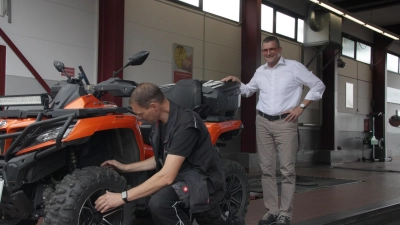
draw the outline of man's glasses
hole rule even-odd
[[[269,53],[267,52],[274,53],[276,52],[278,48],[271,48],[267,49],[262,49],[261,51],[264,53]]]

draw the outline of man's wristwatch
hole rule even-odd
[[[127,191],[124,191],[120,194],[122,195],[122,199],[123,199],[125,203],[129,203],[128,198],[128,196]]]
[[[306,107],[306,105],[302,103],[300,104],[300,108],[305,109]]]

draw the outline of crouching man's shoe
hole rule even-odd
[[[243,225],[244,223],[245,222],[238,217],[236,216],[231,217],[233,218],[228,217],[224,222],[223,224],[226,225]]]
[[[277,215],[269,213],[266,213],[261,220],[260,219],[258,225],[269,225],[276,222],[276,221],[278,217]]]
[[[277,219],[276,221],[276,225],[290,225],[290,220],[292,219],[288,216],[283,214],[280,214]]]

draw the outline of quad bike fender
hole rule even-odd
[[[1,166],[0,171],[4,184],[1,202],[0,205],[0,211],[2,211],[8,215],[21,219],[26,219],[34,212],[34,207],[30,199],[21,188],[25,183],[34,183],[55,171],[61,168],[65,165],[65,159],[66,151],[61,151],[57,154],[53,154],[38,160],[35,158],[36,152],[31,153],[16,157],[13,158],[7,162],[3,160],[0,161]]]
[[[1,167],[0,171],[5,182],[5,186],[7,190],[12,191],[18,190],[23,184],[28,183],[33,183],[45,177],[55,171],[65,166],[66,151],[62,150],[56,154],[52,154],[40,159],[37,159],[36,152],[34,152],[13,158],[7,162],[1,161]]]
[[[235,132],[236,135],[238,135],[243,127],[242,122],[239,120],[232,120],[230,121],[214,123],[210,122],[205,122],[205,124],[210,134],[212,143],[214,146],[219,138],[223,139],[223,142],[224,140],[229,138],[220,138],[225,134],[226,134],[230,132]],[[144,144],[144,154],[146,159],[151,157],[154,156],[153,150],[152,146],[148,145],[149,144]],[[233,138],[231,134],[229,137]]]
[[[215,123],[211,122],[205,122],[205,124],[210,134],[212,143],[214,146],[219,138],[220,139],[223,134],[229,132],[233,131],[237,131],[238,135],[243,127],[242,121],[238,120],[230,120],[228,121]],[[223,138],[222,137],[223,141],[228,140],[228,138]]]
[[[140,160],[145,160],[145,149],[143,139],[140,133],[139,126],[136,117],[120,114],[118,115],[110,115],[98,117],[86,118],[78,120],[74,126],[74,128],[68,136],[62,140],[64,146],[68,145],[69,142],[74,142],[81,139],[92,136],[95,132],[107,130],[117,129],[124,128],[132,129],[139,148],[140,154]],[[30,152],[35,151],[40,148],[52,146],[56,143],[54,140],[37,145],[33,146],[23,149],[16,154],[18,155],[25,154]]]
[[[154,156],[154,154],[152,146],[148,145],[149,144],[144,144],[145,154],[145,159],[146,159],[150,158]]]

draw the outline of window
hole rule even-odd
[[[216,15],[222,17],[238,22],[240,21],[240,0],[170,0],[172,1],[185,4],[199,9],[199,10],[211,13]]]
[[[303,43],[304,41],[304,20],[300,19],[297,19],[297,41]]]
[[[355,59],[358,61],[363,62],[367,64],[371,64],[371,46],[364,43],[363,43],[357,39],[346,34],[343,34],[342,43],[342,55],[345,56]]]
[[[391,54],[389,52],[387,55],[387,70],[397,73],[399,73],[399,57]]]
[[[194,6],[199,7],[199,0],[178,0],[180,1]]]
[[[262,4],[261,11],[261,29],[268,32],[273,33],[273,8]]]
[[[369,64],[371,63],[371,47],[367,45],[363,44],[359,42],[357,42],[356,60]]]
[[[342,55],[347,56],[353,58],[354,58],[355,50],[354,51],[355,46],[354,45],[354,41],[351,40],[344,37],[343,36],[342,43]]]
[[[289,16],[279,12],[277,12],[276,15],[276,33],[281,34],[283,35],[294,39],[295,37],[295,18]]]
[[[288,37],[302,43],[304,42],[304,20],[297,15],[282,8],[278,6],[273,5],[269,2],[263,1],[263,3],[261,6],[261,29],[266,32],[278,34],[283,36]]]

